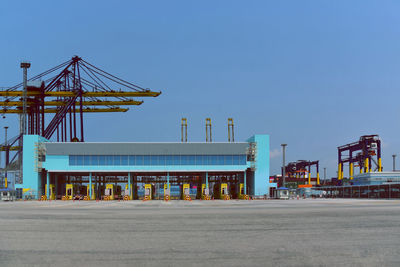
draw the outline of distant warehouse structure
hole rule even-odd
[[[352,198],[400,198],[400,171],[394,171],[392,172],[371,172],[354,175],[354,179],[347,183],[339,186],[330,185],[326,185],[319,187],[309,188],[309,194],[323,195],[327,197]]]
[[[167,196],[172,199],[185,197],[198,198],[212,197],[217,198],[243,198],[248,196],[263,197],[269,194],[269,187],[276,187],[276,184],[269,182],[269,135],[254,135],[245,142],[213,143],[100,143],[78,142],[51,142],[37,135],[25,135],[23,141],[23,183],[16,186],[17,191],[23,192],[24,197],[54,199],[59,198],[72,199],[77,196],[89,199],[115,199],[121,197],[128,199],[161,199]]]

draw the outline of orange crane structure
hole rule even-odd
[[[21,160],[22,150],[22,140],[24,134],[32,134],[41,136],[48,140],[55,139],[59,142],[84,142],[84,113],[113,112],[125,112],[129,110],[126,106],[138,106],[144,102],[135,98],[156,97],[162,93],[146,89],[117,77],[91,64],[80,57],[76,56],[69,60],[27,80],[27,70],[31,64],[26,62],[20,63],[24,73],[23,82],[12,87],[0,90],[0,113],[4,116],[8,114],[20,114],[20,131],[19,135],[8,140],[0,147],[0,151],[6,151],[6,166],[17,157]],[[9,151],[17,151],[12,160],[9,159]]]

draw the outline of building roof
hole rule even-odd
[[[76,142],[64,143],[55,143],[47,142],[45,145],[47,155],[241,155],[246,154],[248,143],[244,142],[226,143],[91,143],[87,142],[83,143]]]

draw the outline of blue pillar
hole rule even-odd
[[[92,193],[93,195],[92,188],[92,174],[90,171],[89,176],[89,195],[91,196],[87,196],[91,199],[92,197]]]
[[[170,177],[169,172],[167,172],[167,187],[169,190],[170,186],[169,179]]]
[[[51,173],[47,172],[47,185],[46,196],[48,200],[50,197],[50,174]]]
[[[131,199],[132,199],[132,195],[131,182],[131,174],[129,171],[128,176],[128,188]]]
[[[246,171],[244,171],[244,195],[248,194],[245,192],[247,192],[246,188],[247,190],[246,183]]]
[[[206,172],[206,187],[208,190],[209,185],[208,187],[208,172]]]

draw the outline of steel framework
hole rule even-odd
[[[349,163],[349,179],[352,180],[354,173],[354,164],[359,167],[360,173],[372,171],[372,162],[376,165],[374,170],[382,173],[381,150],[381,142],[378,135],[365,135],[360,137],[359,141],[341,146],[338,147],[338,180],[342,180],[344,177],[343,171],[343,167],[345,163]],[[373,157],[376,156],[376,159]],[[348,153],[346,156],[346,152]]]
[[[311,169],[314,165],[316,170],[317,185],[321,184],[320,183],[319,170],[319,160],[315,161],[297,160],[299,161],[289,163],[285,166],[285,170],[287,178],[306,179],[306,174],[308,174],[308,184],[311,184]]]
[[[134,100],[130,97],[158,97],[162,92],[152,91],[121,79],[89,63],[78,56],[74,56],[69,60],[29,79],[24,79],[24,82],[0,91],[0,104],[3,117],[7,114],[20,114],[24,122],[20,123],[21,127],[19,135],[5,142],[6,146],[0,144],[0,151],[18,151],[17,155],[22,153],[22,145],[15,147],[11,146],[19,140],[21,144],[23,133],[39,135],[47,139],[54,138],[58,141],[63,142],[69,141],[78,142],[84,142],[84,118],[83,113],[94,112],[126,112],[129,108],[120,108],[119,105],[128,106],[142,105],[143,101]],[[46,123],[46,114],[54,114],[48,123]]]

